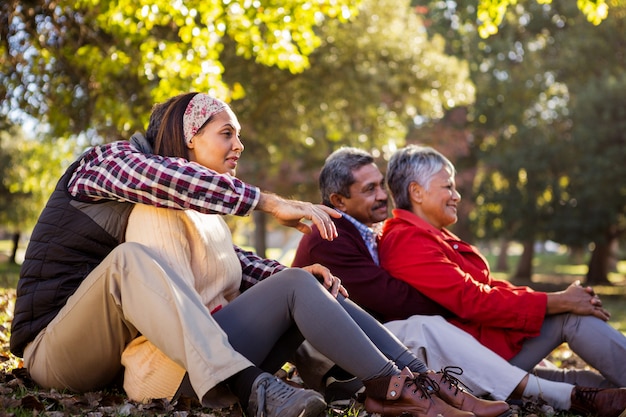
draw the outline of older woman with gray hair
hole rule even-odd
[[[530,371],[553,349],[566,342],[575,353],[600,372],[604,381],[602,385],[610,388],[586,388],[572,385],[570,401],[559,405],[563,409],[605,416],[619,416],[626,408],[626,389],[617,387],[626,387],[626,337],[608,324],[609,314],[602,306],[601,300],[590,287],[584,287],[576,282],[563,291],[550,293],[536,291],[524,286],[515,286],[506,281],[496,279],[491,275],[488,263],[477,248],[463,241],[446,228],[457,222],[457,210],[461,197],[455,186],[455,167],[447,158],[431,147],[410,145],[395,152],[388,164],[387,184],[395,204],[392,218],[385,223],[379,249],[381,265],[397,278],[409,283],[424,294],[452,312],[449,321],[477,338],[481,343],[518,367]],[[538,389],[535,383],[527,383],[527,390]],[[540,390],[550,389],[544,382]]]

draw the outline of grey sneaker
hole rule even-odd
[[[247,417],[316,417],[326,409],[326,403],[321,394],[313,390],[298,388],[294,387],[275,377],[268,373],[263,373],[257,377],[252,386],[248,407]]]

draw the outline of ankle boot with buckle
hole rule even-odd
[[[405,367],[399,375],[378,378],[364,382],[366,398],[364,405],[367,412],[380,414],[384,417],[393,417],[405,414],[410,414],[414,417],[474,417],[473,413],[455,408],[445,403],[442,399],[435,395],[437,388],[433,386],[431,381],[425,374],[414,376],[409,369]]]
[[[583,414],[594,415],[600,417],[618,417],[626,414],[626,388],[609,388],[605,389],[595,388],[590,388],[575,386],[571,395],[571,404],[570,411]]]
[[[438,394],[445,402],[459,409],[472,412],[478,417],[508,417],[512,415],[512,411],[508,403],[504,401],[491,401],[478,398],[469,393],[470,389],[453,375],[461,375],[464,371],[459,367],[449,366],[444,368],[439,372],[429,371],[426,375],[432,379],[439,386]]]

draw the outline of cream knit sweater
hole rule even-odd
[[[242,272],[240,264],[234,249],[230,230],[220,215],[203,214],[190,210],[182,211],[137,204],[130,215],[126,236],[126,241],[138,242],[149,247],[158,253],[159,260],[165,263],[196,289],[204,304],[211,311],[221,308],[238,295]],[[174,362],[166,356],[144,337],[140,336],[128,345],[122,355],[122,363],[125,367],[124,388],[130,398],[137,401],[144,402],[157,398],[171,399],[181,382],[185,372],[181,365]]]

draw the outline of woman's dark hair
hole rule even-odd
[[[169,105],[162,118],[159,129],[154,141],[154,146],[153,153],[167,157],[181,157],[189,160],[189,153],[184,136],[183,123],[184,114],[190,101],[197,93],[188,93],[177,96]]]
[[[152,149],[154,149],[155,141],[163,119],[165,114],[172,103],[181,97],[180,95],[169,98],[166,102],[155,104],[152,108],[148,126],[146,130],[145,138],[149,143]]]

